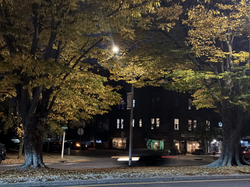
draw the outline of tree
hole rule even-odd
[[[140,22],[144,20],[139,15],[142,13],[146,14],[156,6],[158,1],[144,1],[140,0],[134,1],[127,0],[123,1],[116,0],[112,1],[104,0],[87,0],[83,1],[73,0],[26,0],[14,1],[10,0],[6,1],[0,0],[1,31],[2,33],[0,40],[0,69],[1,79],[0,81],[1,99],[12,98],[17,98],[20,108],[22,122],[24,129],[24,142],[25,162],[21,169],[44,167],[42,156],[42,139],[44,130],[47,128],[47,122],[55,120],[62,121],[85,119],[90,119],[94,115],[106,113],[110,108],[110,106],[120,102],[120,97],[113,87],[107,84],[107,78],[92,72],[91,69],[95,64],[90,63],[87,59],[91,58],[99,59],[106,58],[108,52],[104,50],[106,41],[110,40],[110,34],[119,32],[125,38],[133,35],[133,30],[131,27],[135,21]]]
[[[218,124],[218,120],[214,120],[215,116],[213,118],[209,118],[213,120],[214,121],[212,121],[201,119],[197,120],[199,121],[196,128],[194,132],[195,138],[200,144],[200,148],[203,149],[203,153],[205,154],[209,154],[208,153],[209,142],[210,144],[214,138],[215,139],[219,136],[217,135],[221,135],[221,133]]]
[[[134,87],[138,88],[146,86],[160,86],[166,73],[167,73],[175,67],[179,67],[180,64],[173,63],[175,58],[175,63],[179,57],[179,52],[175,50],[173,43],[169,42],[169,39],[166,39],[162,33],[154,33],[155,29],[165,29],[168,31],[172,29],[175,25],[176,20],[178,20],[180,15],[183,11],[178,2],[165,0],[157,2],[155,8],[149,12],[143,12],[138,15],[141,19],[133,24],[131,37],[125,39],[122,37],[124,33],[117,33],[112,36],[113,40],[111,41],[112,45],[108,45],[110,53],[106,59],[102,59],[102,65],[108,68],[110,72],[110,79],[115,81],[124,80],[128,83],[132,84]],[[112,48],[119,46],[119,51],[112,55]]]
[[[192,59],[193,65],[185,70],[176,70],[170,75],[172,82],[170,87],[184,91],[192,91],[197,90],[194,95],[196,104],[198,108],[203,107],[209,107],[216,106],[222,120],[223,143],[221,156],[218,160],[208,166],[226,166],[250,164],[241,157],[240,139],[241,139],[244,127],[248,125],[250,117],[249,98],[250,94],[249,85],[249,72],[250,54],[249,37],[250,33],[249,10],[250,10],[249,1],[241,0],[233,0],[228,2],[222,1],[215,1],[218,3],[202,3],[189,9],[188,14],[188,18],[183,22],[189,26],[187,43],[192,49],[193,54],[195,54],[195,58]]]
[[[2,102],[1,103],[2,109],[1,107],[0,117],[2,122],[1,125],[3,129],[5,134],[7,134],[8,130],[12,131],[18,138],[20,142],[19,145],[19,150],[18,159],[21,159],[22,157],[23,148],[24,142],[24,133],[21,116],[20,115],[19,104],[14,100],[10,98],[9,98],[7,99],[6,99]]]

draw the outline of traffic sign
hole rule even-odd
[[[83,128],[79,128],[77,131],[78,135],[83,135],[84,133],[84,129]]]
[[[61,129],[67,130],[69,128],[66,126],[62,126]]]

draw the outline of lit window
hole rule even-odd
[[[188,120],[188,131],[191,131],[192,129],[192,120]]]
[[[132,127],[134,127],[135,122],[134,118],[132,122]]]
[[[133,100],[133,109],[135,106],[135,100]]]
[[[117,119],[117,129],[121,128],[120,127],[120,119]]]
[[[121,129],[125,128],[124,127],[124,119],[121,119]]]
[[[174,130],[179,130],[179,119],[174,119]]]
[[[210,121],[206,120],[206,131],[210,131]]]
[[[197,125],[197,120],[193,120],[193,130],[196,131]]]
[[[139,127],[142,127],[142,119],[140,119],[139,122]]]
[[[151,118],[151,129],[153,130],[154,129],[155,119],[153,118]]]
[[[156,128],[159,128],[160,126],[160,118],[156,118]]]
[[[192,104],[192,99],[188,99],[188,110],[191,110]]]

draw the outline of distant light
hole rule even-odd
[[[78,143],[76,143],[76,147],[80,147],[80,144]]]
[[[240,142],[241,143],[243,143],[242,139]]]
[[[117,53],[119,50],[119,48],[115,46],[113,48],[113,52]]]

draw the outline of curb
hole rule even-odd
[[[0,187],[2,186],[7,187],[27,187],[46,186],[63,186],[68,187],[66,186],[84,185],[105,184],[113,184],[118,183],[122,184],[141,183],[147,183],[154,182],[158,183],[170,181],[189,181],[196,180],[200,181],[205,180],[213,180],[234,179],[246,179],[250,180],[250,175],[228,175],[224,176],[218,175],[212,175],[210,176],[184,176],[166,177],[156,178],[158,177],[152,178],[134,178],[114,179],[106,179],[86,180],[77,180],[73,181],[73,180],[62,181],[42,182],[30,182],[16,183],[10,184],[6,183],[2,184],[0,182]]]

